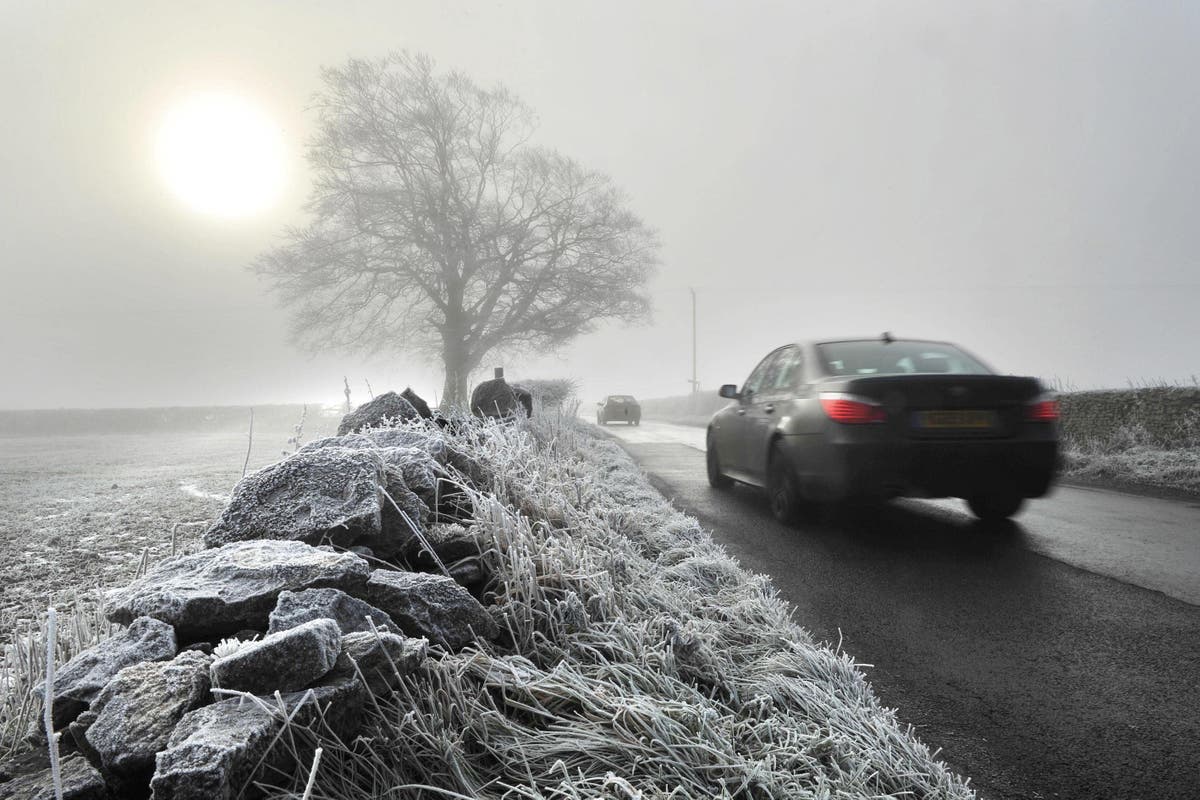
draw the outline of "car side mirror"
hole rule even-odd
[[[737,386],[733,384],[726,384],[721,386],[718,393],[721,398],[732,399],[739,399],[740,396],[737,390]]]

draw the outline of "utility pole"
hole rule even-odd
[[[697,330],[696,313],[696,294],[694,288],[689,287],[692,301],[692,377],[690,381],[693,395],[699,392],[699,383],[697,377],[697,339],[696,334]]]

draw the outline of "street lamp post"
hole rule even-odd
[[[696,294],[694,288],[689,287],[692,301],[692,376],[690,381],[693,395],[697,393],[699,385],[697,377],[697,340],[696,333],[697,329],[696,314]]]

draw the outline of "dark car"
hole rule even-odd
[[[641,409],[636,399],[628,395],[610,395],[598,404],[597,419],[597,424],[605,425],[611,422],[623,422],[634,425],[640,425]]]
[[[945,342],[894,339],[886,333],[882,338],[794,343],[775,349],[756,366],[740,390],[734,385],[721,386],[720,395],[736,401],[713,415],[707,431],[707,465],[709,484],[720,489],[735,480],[766,488],[774,515],[791,522],[815,503],[912,497],[964,497],[973,513],[983,520],[1000,520],[1014,515],[1027,499],[1045,495],[1058,471],[1058,401],[1034,378],[999,375],[964,350]]]

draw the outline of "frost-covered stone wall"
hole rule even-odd
[[[62,771],[75,798],[142,797],[169,800],[231,798],[283,758],[296,759],[297,751],[275,747],[285,726],[320,722],[342,736],[353,737],[364,704],[420,665],[431,648],[453,652],[480,638],[497,638],[499,627],[480,599],[485,580],[466,487],[484,478],[470,454],[471,422],[438,418],[421,399],[408,392],[386,394],[346,416],[339,435],[309,443],[298,452],[239,481],[223,513],[204,535],[205,550],[165,559],[129,585],[106,592],[105,615],[124,627],[117,635],[78,655],[58,670],[47,703],[68,755]],[[25,775],[0,787],[3,797],[40,797],[51,789],[49,772]]]

